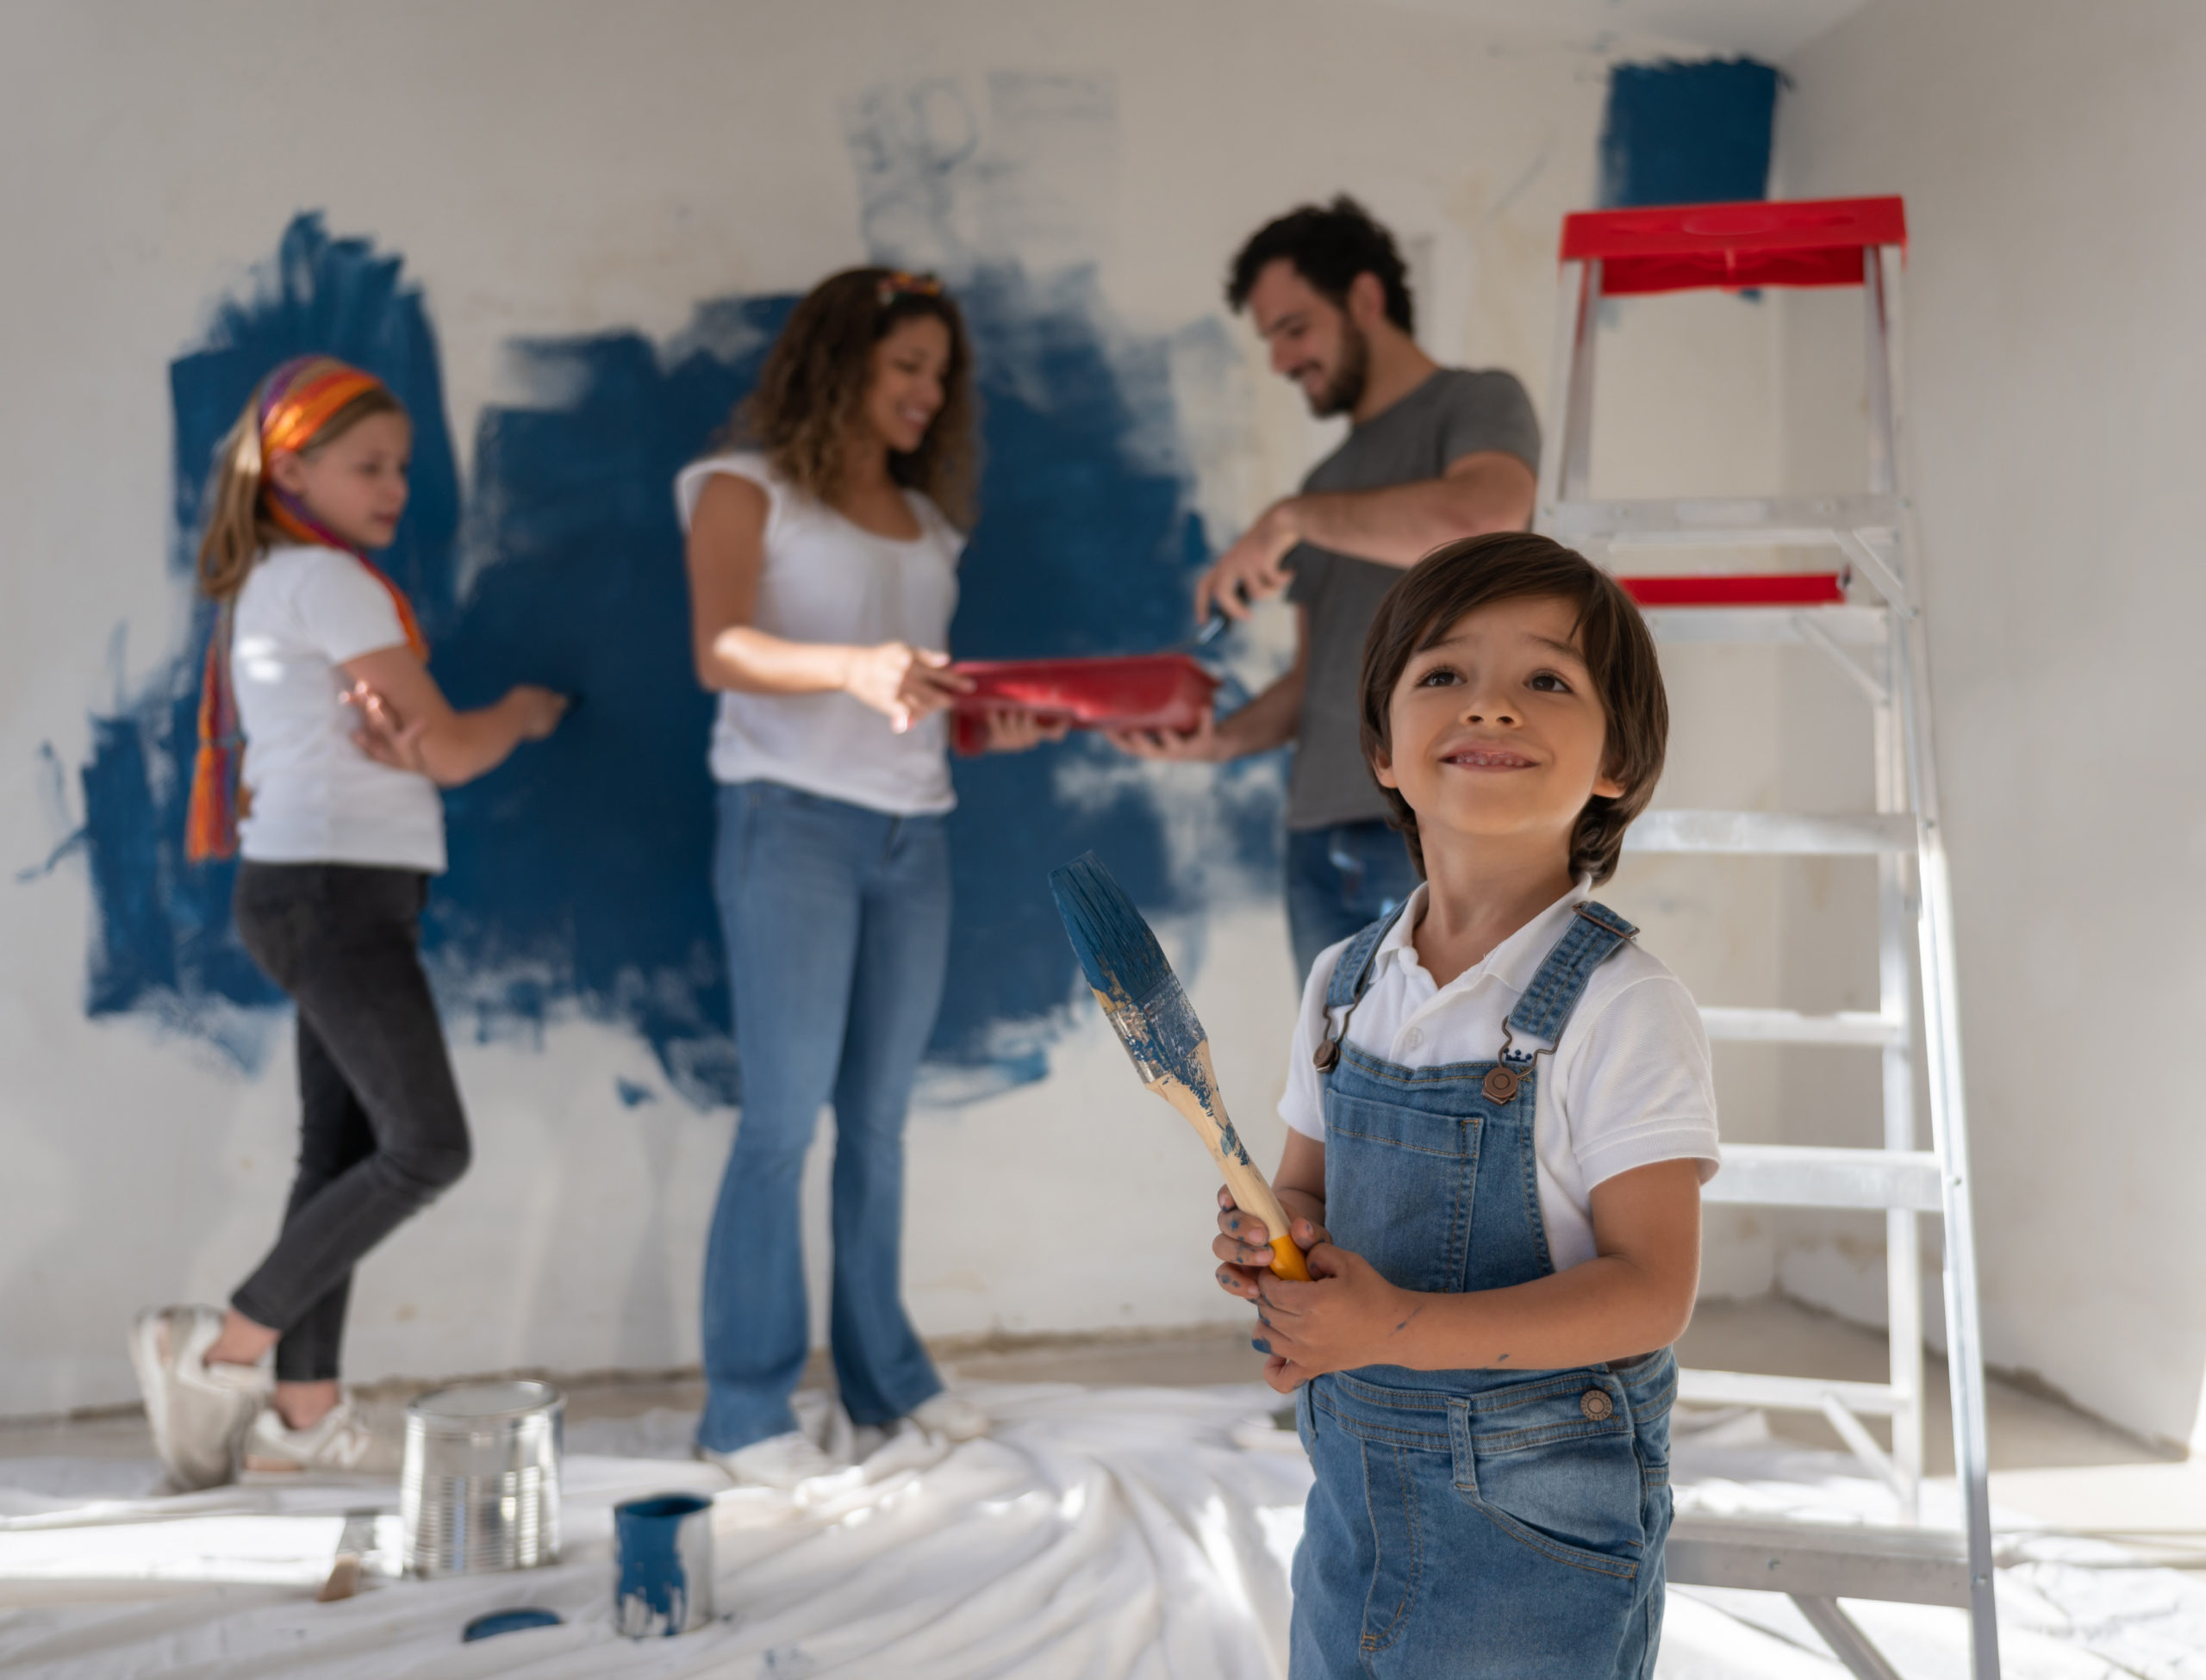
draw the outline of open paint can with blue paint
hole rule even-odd
[[[712,1500],[699,1495],[677,1493],[641,1498],[616,1504],[614,1514],[616,1561],[615,1622],[620,1633],[635,1639],[670,1636],[694,1630],[714,1619]]]

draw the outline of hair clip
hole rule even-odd
[[[944,289],[941,280],[932,274],[895,271],[884,277],[878,284],[877,301],[879,307],[887,308],[899,296],[906,296],[933,297],[941,296]]]

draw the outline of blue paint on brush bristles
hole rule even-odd
[[[1081,967],[1146,1082],[1166,1073],[1200,1092],[1205,1086],[1196,1053],[1206,1036],[1151,930],[1133,903],[1092,850],[1050,874],[1050,890]]]

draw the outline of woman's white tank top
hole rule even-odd
[[[701,459],[683,469],[676,480],[676,505],[685,534],[707,480],[717,473],[745,478],[763,488],[770,505],[763,535],[764,560],[754,622],[759,631],[792,641],[866,645],[897,639],[921,648],[944,649],[957,596],[957,563],[964,539],[928,498],[906,491],[922,534],[904,541],[871,533],[782,478],[758,451],[737,451]],[[787,695],[721,693],[711,745],[710,770],[721,783],[763,780],[896,815],[937,814],[951,809],[955,802],[947,762],[945,719],[940,712],[900,736],[884,715],[842,692]]]

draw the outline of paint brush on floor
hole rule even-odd
[[[1218,1087],[1207,1036],[1145,919],[1092,851],[1050,874],[1052,894],[1085,975],[1144,1082],[1188,1120],[1220,1168],[1237,1206],[1260,1221],[1272,1235],[1274,1273],[1303,1281],[1310,1277],[1302,1253],[1288,1236],[1288,1219],[1265,1176],[1255,1167],[1230,1121]]]

